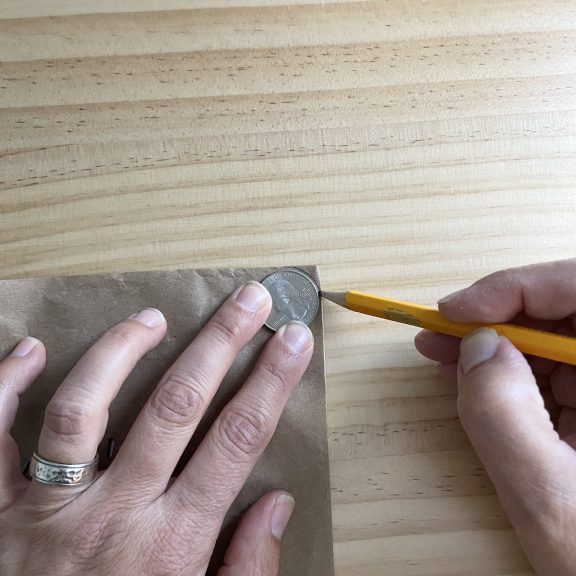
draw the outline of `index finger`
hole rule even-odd
[[[565,260],[510,269],[494,273],[479,280],[469,287],[449,295],[438,302],[440,312],[449,319],[458,322],[501,323],[511,321],[520,311],[535,319],[559,320],[576,313],[576,259]]]

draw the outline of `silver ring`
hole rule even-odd
[[[67,485],[65,486],[87,484],[93,481],[96,475],[98,463],[98,454],[91,462],[80,464],[64,464],[51,461],[43,458],[34,452],[31,458],[28,473],[31,478],[38,481],[46,484],[59,485]]]

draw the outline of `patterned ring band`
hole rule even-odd
[[[98,464],[98,454],[91,462],[80,464],[63,464],[44,459],[34,452],[31,458],[28,473],[31,478],[45,484],[62,485],[66,486],[87,484],[93,481],[96,475]]]

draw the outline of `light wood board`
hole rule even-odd
[[[216,266],[321,265],[324,287],[335,290],[352,287],[427,304],[486,273],[508,266],[572,256],[576,242],[576,12],[573,0],[428,1],[204,0],[2,0],[0,8],[0,268],[3,277]],[[454,392],[412,348],[413,328],[357,316],[329,305],[325,307],[336,576],[526,576],[532,574],[487,478],[457,420]]]

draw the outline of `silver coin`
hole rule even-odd
[[[264,278],[261,283],[270,292],[272,299],[272,310],[265,324],[271,329],[276,331],[282,326],[292,321],[299,321],[308,325],[314,320],[319,308],[319,289],[315,281],[303,271],[295,268],[285,268],[277,271]]]

